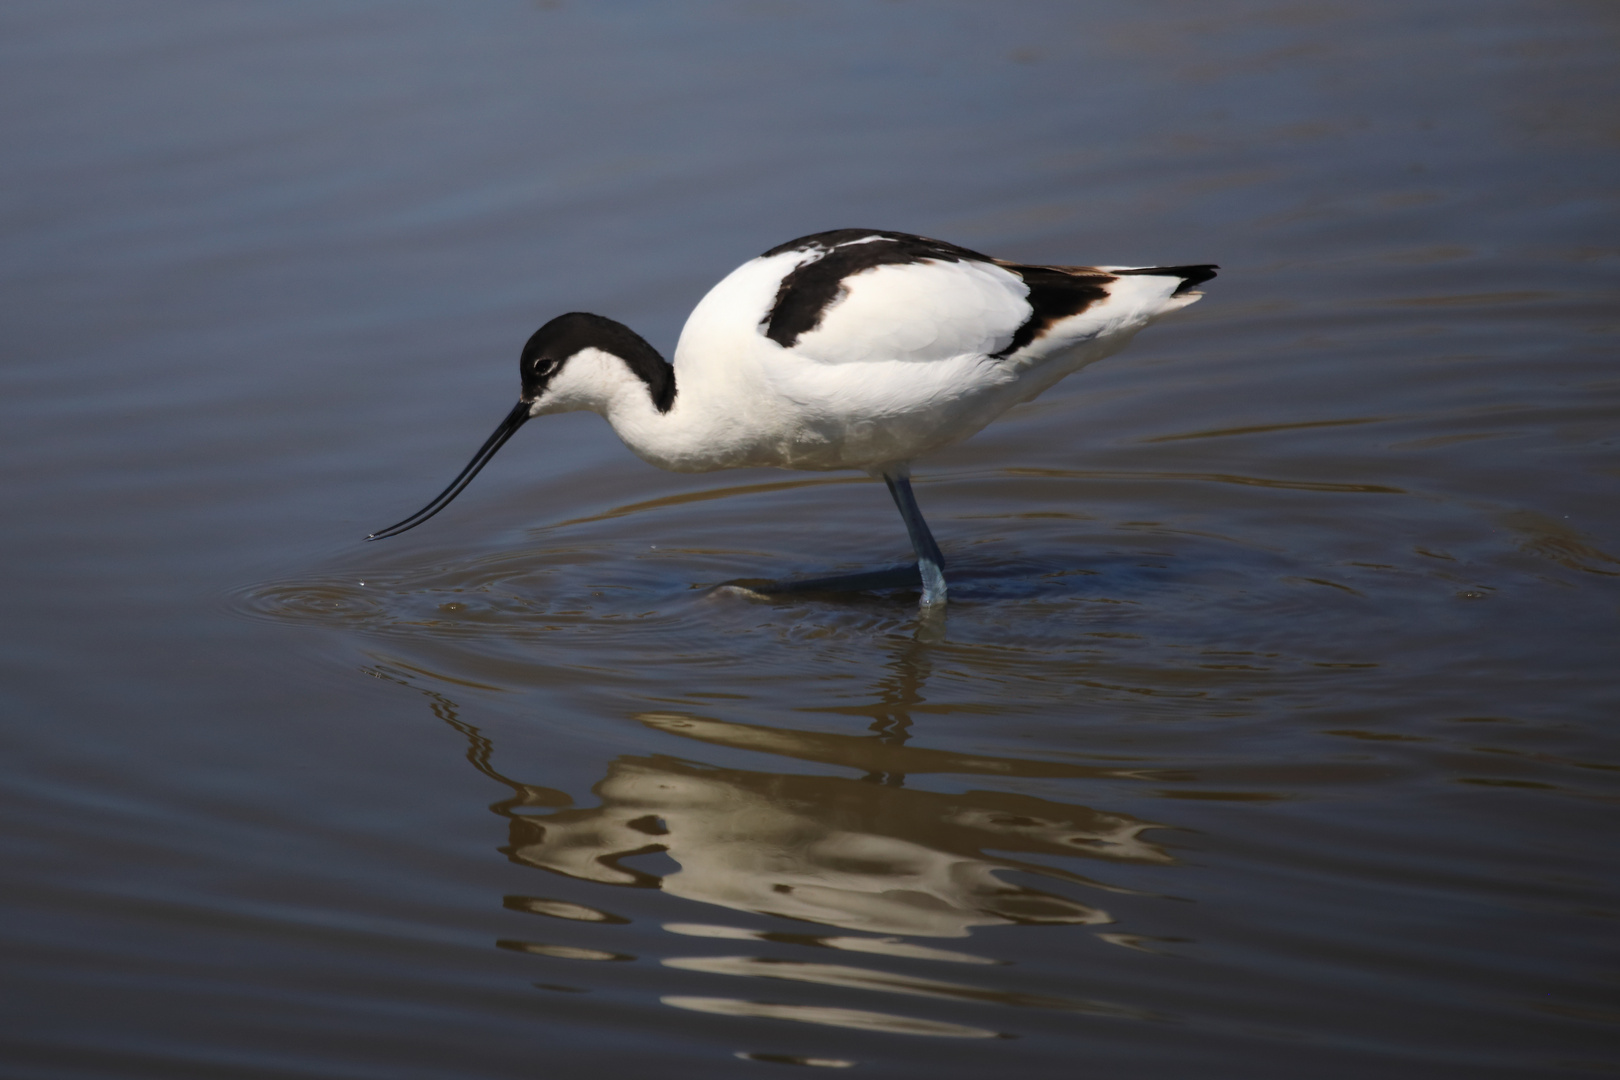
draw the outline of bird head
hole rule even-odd
[[[469,485],[475,476],[522,425],[535,416],[584,409],[602,412],[615,395],[642,385],[660,412],[667,412],[674,397],[673,371],[644,339],[618,322],[590,313],[575,312],[555,317],[530,336],[520,356],[521,398],[466,466],[443,492],[417,513],[366,538],[373,540],[400,534],[436,515]]]

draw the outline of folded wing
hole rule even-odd
[[[1010,359],[1016,366],[1118,331],[1138,328],[1154,317],[1198,299],[1191,287],[1214,276],[1213,265],[1131,268],[1024,265],[997,260],[958,246],[907,234],[868,230],[841,230],[802,238],[767,252],[763,258],[789,257],[798,261],[783,276],[759,329],[764,336],[804,358],[831,364],[891,361],[929,362],[968,356]]]

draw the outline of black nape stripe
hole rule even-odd
[[[1022,278],[1030,290],[1026,300],[1031,308],[1031,314],[1015,332],[1011,341],[1005,348],[993,354],[992,358],[1004,358],[1025,347],[1059,321],[1080,313],[1107,296],[1107,284],[1115,279],[1111,273],[1084,267],[1059,267],[1012,264],[1003,262],[1002,267]]]
[[[771,308],[761,323],[766,336],[785,348],[792,347],[801,335],[817,328],[826,312],[843,294],[848,277],[879,266],[912,264],[927,261],[949,262],[972,261],[994,263],[989,257],[956,245],[904,233],[867,229],[842,229],[806,236],[766,251],[764,258],[795,251],[819,251],[823,254],[788,273],[781,283]]]
[[[1118,269],[1109,272],[1115,275],[1167,276],[1180,277],[1183,281],[1171,295],[1181,295],[1200,284],[1216,277],[1216,272],[1219,268],[1217,264],[1197,264],[1179,266]]]
[[[645,383],[653,403],[659,412],[669,412],[677,392],[674,370],[653,347],[631,329],[612,319],[584,312],[571,312],[552,319],[531,336],[521,353],[520,366],[524,401],[535,400],[568,359],[584,349],[593,347],[621,358],[633,373]]]

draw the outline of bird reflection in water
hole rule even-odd
[[[873,704],[825,710],[873,718],[866,736],[761,726],[679,712],[646,712],[634,718],[652,730],[706,744],[773,755],[857,773],[844,776],[715,767],[660,754],[619,756],[592,789],[598,805],[582,808],[564,791],[511,779],[493,767],[490,741],[458,717],[453,702],[430,690],[435,712],[469,738],[469,761],[514,793],[491,808],[509,821],[509,843],[501,850],[515,862],[590,883],[648,889],[733,911],[798,920],[854,933],[821,935],[685,922],[665,924],[674,935],[752,941],[962,963],[997,963],[979,955],[901,940],[967,937],[974,928],[1001,925],[1099,925],[1114,921],[1104,908],[1059,893],[1004,881],[999,874],[1018,871],[1094,891],[1131,892],[1030,857],[1058,856],[1140,864],[1169,864],[1172,857],[1142,834],[1155,825],[1132,816],[1005,791],[933,792],[906,786],[907,777],[923,774],[1052,779],[1148,778],[1127,768],[975,755],[908,745],[909,731],[927,673],[926,647],[912,642],[895,657]],[[1141,1016],[1133,1009],[1102,1002],[1041,997],[841,965],[772,960],[755,956],[664,958],[668,968],[1117,1016]],[[937,1030],[933,1022],[854,1010],[681,996],[664,999],[668,1005],[728,1015],[757,1015],[918,1034],[992,1036],[990,1029]],[[581,921],[620,922],[624,919],[582,905],[532,897],[510,897],[506,906]],[[552,957],[556,950],[521,942],[501,942],[506,947]],[[409,681],[379,668],[378,677]]]
[[[611,763],[606,776],[592,789],[601,801],[597,807],[554,809],[555,792],[526,786],[505,806],[511,821],[508,854],[516,862],[599,883],[659,888],[670,894],[735,910],[788,917],[861,932],[963,938],[972,927],[1016,923],[1107,923],[1107,912],[1086,903],[1000,880],[996,871],[1021,870],[1082,884],[1097,883],[1053,867],[985,854],[986,849],[1162,862],[1168,857],[1138,834],[1148,825],[1133,818],[997,791],[943,794],[865,783],[857,779],[710,768],[662,756],[622,757]],[[754,729],[703,718],[656,714],[641,718],[652,727],[718,742],[733,734],[739,743],[751,743]],[[629,859],[658,852],[666,854],[679,868],[661,875],[626,864]],[[884,747],[883,765],[905,756]]]

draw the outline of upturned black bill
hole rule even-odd
[[[443,509],[464,489],[514,433],[530,418],[530,403],[520,401],[503,420],[494,432],[450,485],[426,506],[416,513],[396,524],[365,537],[368,541],[396,535],[425,522]]]

